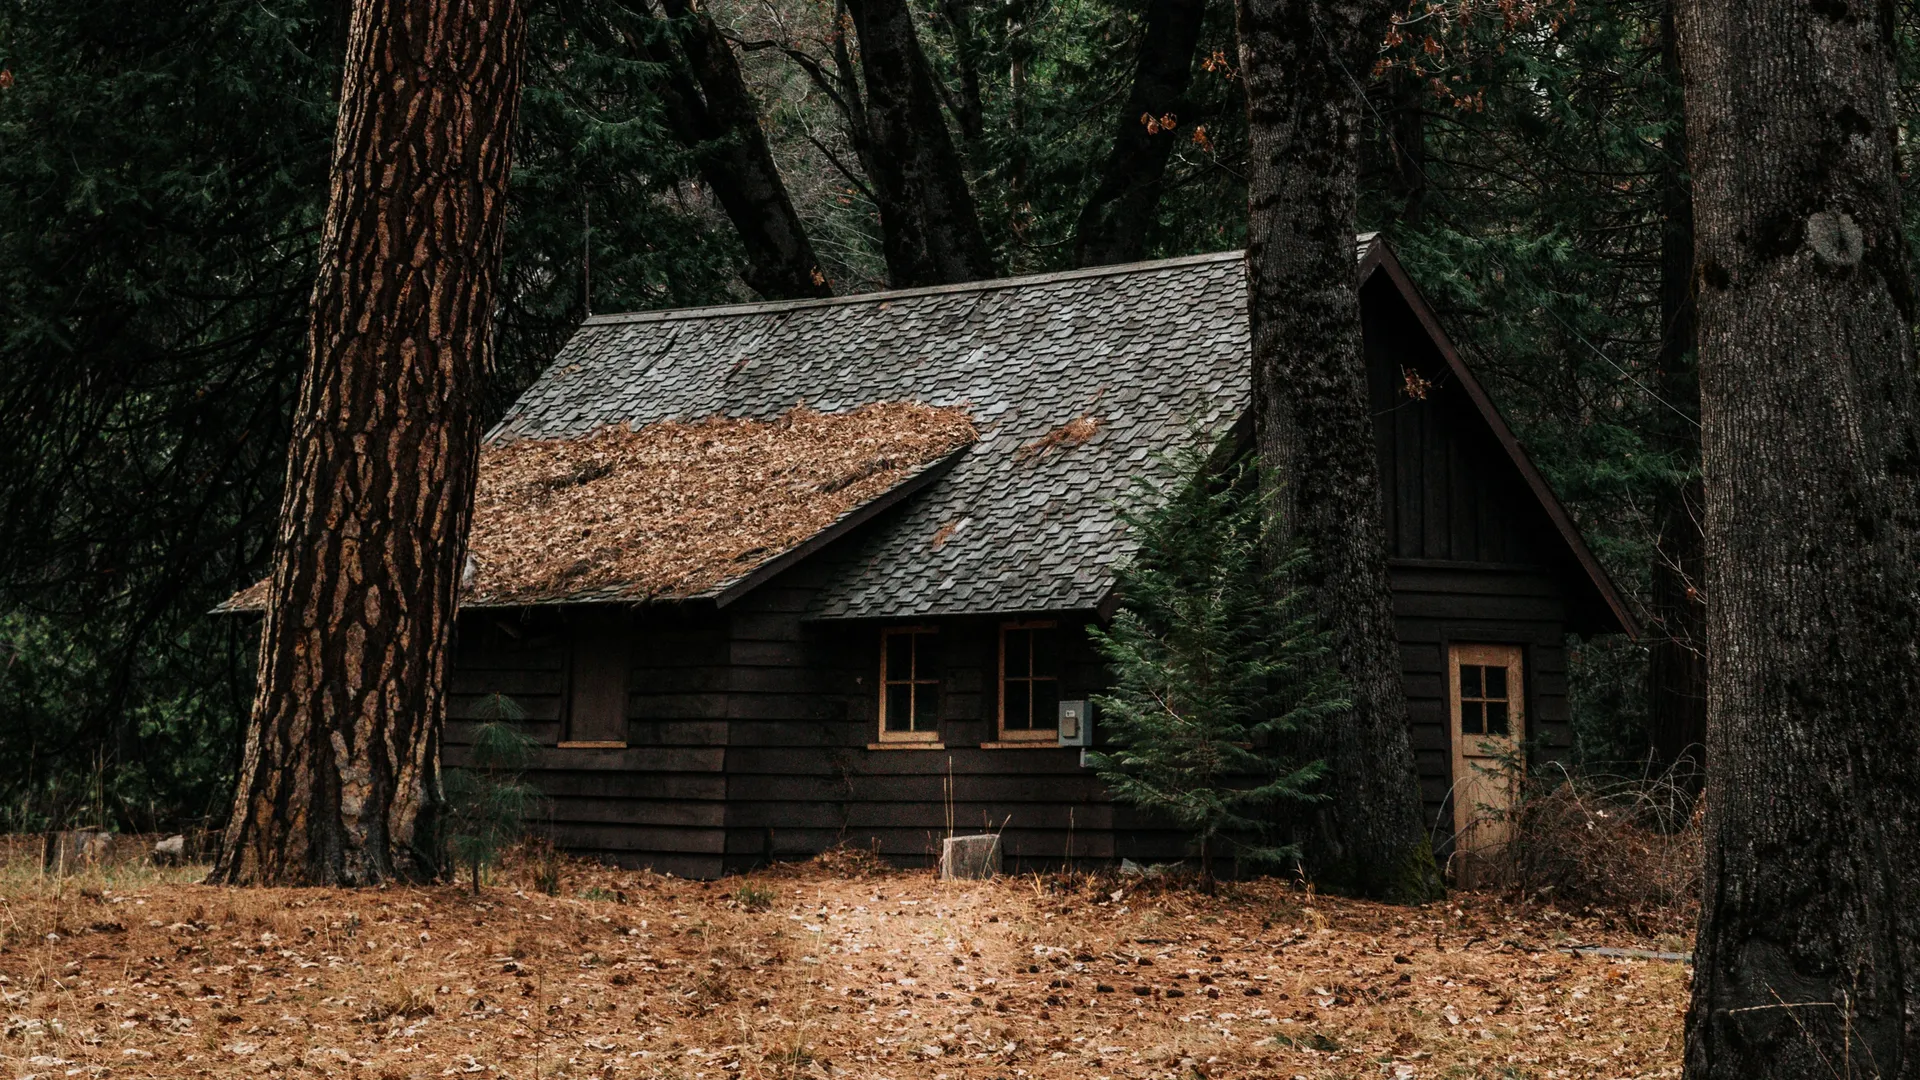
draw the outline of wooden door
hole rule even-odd
[[[1523,649],[1515,645],[1461,644],[1450,648],[1449,691],[1452,732],[1452,800],[1454,808],[1456,880],[1467,887],[1486,879],[1498,865],[1497,856],[1509,839],[1513,811],[1524,766],[1525,710]]]

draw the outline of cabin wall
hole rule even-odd
[[[900,864],[932,863],[948,827],[950,782],[952,825],[957,831],[1000,830],[1009,868],[1058,864],[1068,859],[1114,859],[1117,845],[1135,857],[1178,857],[1178,838],[1111,806],[1091,772],[1079,765],[1079,750],[1052,746],[994,749],[998,669],[999,618],[937,619],[934,653],[939,672],[940,747],[878,748],[879,623],[809,620],[804,617],[819,573],[802,567],[731,608],[735,687],[729,708],[733,734],[728,756],[727,869],[807,856],[840,843],[875,851]],[[1060,679],[1063,698],[1085,698],[1104,683],[1099,661],[1075,623],[1061,619],[1067,647]]]
[[[549,831],[555,845],[579,854],[696,877],[713,877],[721,873],[725,834],[728,657],[725,622],[710,611],[662,607],[638,611],[596,605],[570,609],[534,609],[516,612],[468,611],[461,618],[445,759],[453,767],[468,761],[473,728],[486,717],[489,695],[509,696],[526,714],[522,730],[540,745],[526,779],[546,795],[546,812],[535,827]],[[613,634],[627,638],[626,747],[567,747],[568,656],[579,634]]]

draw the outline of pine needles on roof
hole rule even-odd
[[[606,591],[633,598],[693,596],[746,573],[822,530],[843,514],[879,495],[925,465],[973,441],[977,432],[964,410],[885,401],[835,415],[798,405],[773,421],[722,418],[602,428],[577,439],[521,440],[488,447],[483,453],[470,551],[476,572],[469,600],[497,603]]]
[[[694,597],[739,577],[829,527],[835,520],[976,438],[977,432],[965,410],[905,402],[878,402],[833,415],[798,405],[772,421],[718,417],[656,423],[634,430],[623,425],[603,427],[579,438],[525,439],[488,446],[482,452],[469,550],[472,571],[463,601],[500,605],[577,598],[636,599]],[[258,609],[266,603],[267,582],[261,581],[227,601],[226,609]]]

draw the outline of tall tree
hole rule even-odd
[[[1206,9],[1206,0],[1150,0],[1138,47],[1132,87],[1120,115],[1112,147],[1098,185],[1080,213],[1075,240],[1075,263],[1088,266],[1135,261],[1144,256],[1147,235],[1164,189],[1167,164],[1177,138]]]
[[[907,0],[846,0],[860,42],[858,56],[866,94],[857,118],[864,128],[854,137],[880,213],[883,245],[891,286],[901,288],[992,278],[996,274],[962,162],[948,129],[930,67],[921,45]]]
[[[1708,606],[1707,859],[1684,1068],[1691,1079],[1920,1074],[1920,728],[1920,385],[1916,385],[1914,278],[1902,222],[1894,88],[1896,26],[1893,5],[1682,0],[1677,15],[1694,187]]]
[[[667,119],[677,135],[693,152],[701,174],[734,226],[746,256],[742,279],[767,300],[830,296],[832,291],[789,195],[760,124],[759,103],[745,81],[730,42],[709,14],[683,0],[664,0],[671,28],[641,25],[626,29],[631,44],[666,73],[660,88]]]
[[[1310,559],[1305,579],[1328,622],[1334,655],[1351,686],[1352,706],[1318,728],[1314,749],[1328,767],[1327,796],[1305,841],[1310,866],[1327,882],[1365,894],[1396,899],[1426,898],[1438,889],[1438,876],[1422,823],[1387,575],[1387,544],[1367,389],[1356,284],[1355,211],[1363,87],[1357,74],[1370,71],[1391,18],[1388,0],[1238,0],[1241,68],[1246,82],[1250,148],[1247,268],[1256,442],[1262,463],[1282,485],[1282,523]]]
[[[309,333],[310,356],[296,410],[254,705],[235,802],[213,880],[224,882],[366,884],[438,872],[432,832],[440,795],[437,771],[446,660],[469,520],[504,224],[511,144],[526,40],[520,0],[359,0],[353,10]]]

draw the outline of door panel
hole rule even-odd
[[[1449,672],[1456,881],[1469,887],[1487,880],[1495,871],[1498,855],[1510,838],[1511,822],[1524,765],[1523,747],[1526,730],[1523,648],[1516,645],[1458,644],[1449,648]]]

